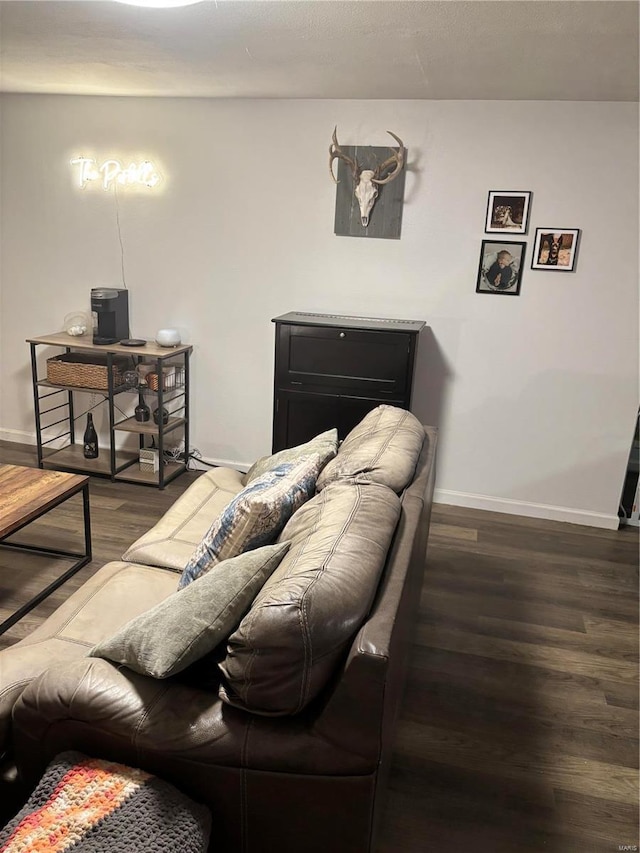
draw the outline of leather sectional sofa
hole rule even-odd
[[[386,405],[372,411],[351,433],[319,474],[316,494],[293,514],[278,539],[293,544],[229,640],[181,673],[164,679],[152,678],[105,659],[87,656],[91,649],[131,619],[164,600],[176,590],[177,577],[214,518],[245,486],[247,475],[223,467],[201,475],[148,533],[131,546],[121,560],[106,564],[29,637],[0,653],[0,735],[24,782],[32,786],[55,754],[71,749],[136,766],[160,776],[212,810],[214,850],[230,853],[363,853],[374,849],[411,635],[423,577],[435,473],[436,430],[421,425],[410,413]],[[248,656],[242,650],[250,628],[265,623],[265,635],[254,630]]]

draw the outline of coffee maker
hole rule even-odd
[[[124,289],[108,288],[91,288],[91,307],[93,319],[93,343],[100,345],[113,344],[129,337],[128,291]]]

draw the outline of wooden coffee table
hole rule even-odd
[[[16,611],[0,625],[0,634],[3,633],[91,560],[91,539],[89,497],[89,476],[10,465],[0,465],[0,546],[17,550],[27,551],[41,555],[74,560],[73,565],[57,579]],[[79,553],[10,542],[6,538],[80,492],[83,496],[84,532],[85,543],[84,552]]]

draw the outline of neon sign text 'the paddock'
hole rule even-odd
[[[149,188],[155,188],[163,179],[151,161],[146,160],[138,164],[133,162],[126,166],[116,159],[108,159],[99,164],[95,159],[81,156],[73,158],[70,162],[72,166],[77,167],[78,185],[83,188],[92,183],[100,181],[99,185],[105,190],[109,190],[113,185],[128,186],[145,186]]]

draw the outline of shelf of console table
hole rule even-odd
[[[155,485],[158,477],[157,473],[142,471],[136,464],[115,475],[115,480],[151,485]],[[184,470],[184,466],[182,463],[172,462],[165,462],[164,467],[164,477],[166,481],[172,479]]]
[[[109,453],[104,452],[95,459],[85,459],[82,444],[75,444],[60,449],[43,451],[42,467],[53,469],[65,468],[92,474],[111,474]],[[116,473],[121,471],[138,460],[138,454],[132,451],[116,450]]]
[[[159,432],[159,426],[153,421],[141,422],[132,417],[114,424],[114,429],[128,432],[139,433],[156,436]],[[163,425],[163,430],[165,434],[185,424],[185,418],[174,418],[170,417],[168,422]]]
[[[38,388],[39,387],[49,388],[57,390],[64,390],[74,392],[78,392],[79,391],[84,393],[105,395],[105,389],[101,389],[82,386],[54,383],[48,380],[42,379],[37,381]],[[123,385],[113,388],[113,394],[117,395],[128,389]]]

